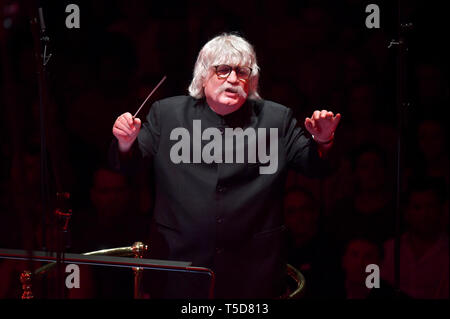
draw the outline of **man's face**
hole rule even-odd
[[[249,89],[249,81],[238,77],[234,68],[232,64],[233,69],[227,77],[222,78],[217,75],[214,68],[210,71],[206,79],[203,84],[205,96],[208,104],[215,112],[221,115],[225,115],[233,112],[239,109],[244,103],[247,98]]]
[[[419,125],[418,134],[418,139],[420,148],[427,160],[432,160],[436,159],[440,156],[445,153],[446,146],[446,142],[445,133],[442,127],[437,123],[433,121],[426,121]]]
[[[357,160],[355,172],[355,176],[358,182],[360,189],[365,190],[377,190],[383,187],[385,180],[385,169],[383,165],[383,161],[377,153],[373,152],[366,152],[359,156]]]
[[[284,204],[284,208],[285,222],[297,245],[300,246],[306,243],[315,235],[316,235],[318,218],[318,211],[310,197],[304,193],[299,191],[290,193],[285,197]]]
[[[416,234],[422,236],[431,236],[439,232],[442,215],[442,207],[439,202],[438,198],[434,192],[430,190],[423,191],[418,191],[414,192],[410,195],[409,204],[407,205],[406,220],[410,230]]]
[[[103,221],[110,221],[111,218],[117,217],[126,212],[129,207],[131,199],[131,193],[127,186],[125,177],[116,173],[101,169],[94,174],[94,184],[90,192],[92,202],[95,209],[96,209],[99,216]]]
[[[379,264],[380,258],[376,245],[367,241],[363,240],[356,239],[351,241],[347,246],[344,256],[342,258],[342,266],[345,273],[346,279],[353,283],[357,283],[362,285],[365,283],[365,279],[367,275],[365,271],[367,265],[372,264]]]

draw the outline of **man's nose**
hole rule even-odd
[[[238,80],[238,78],[235,70],[232,70],[227,79],[228,82],[232,83],[236,83]]]

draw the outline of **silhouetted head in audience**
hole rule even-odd
[[[356,192],[371,192],[384,189],[386,181],[387,160],[384,150],[373,144],[366,144],[355,150],[353,157],[353,167],[355,182]]]
[[[284,209],[285,223],[297,246],[303,245],[307,243],[316,235],[318,226],[319,209],[315,200],[311,193],[306,190],[299,187],[294,187],[287,190],[284,200]]]
[[[408,232],[414,236],[423,239],[432,239],[437,237],[443,230],[443,224],[445,221],[444,211],[445,197],[445,185],[443,180],[436,178],[432,178],[428,177],[415,180],[410,183],[410,188],[407,197],[407,202],[405,214],[405,221]]]
[[[442,122],[441,122],[436,119],[426,119],[419,123],[417,131],[419,148],[422,154],[428,163],[434,160],[447,153],[447,133]]]
[[[365,281],[368,274],[366,271],[366,267],[371,264],[374,264],[379,266],[382,260],[383,251],[381,245],[377,244],[377,242],[367,238],[353,238],[347,242],[341,260],[341,265],[344,272],[346,282],[351,286],[352,285],[365,287]]]
[[[433,105],[439,103],[447,98],[449,94],[448,85],[441,67],[434,62],[426,61],[421,63],[416,67],[415,72],[415,77],[417,80],[417,92],[420,103],[425,106],[428,105]]]
[[[310,48],[314,48],[321,47],[327,45],[332,28],[332,17],[323,7],[317,6],[312,6],[302,9],[300,12],[300,19],[302,39],[302,45]]]
[[[91,200],[99,218],[103,221],[107,222],[111,218],[122,216],[126,216],[129,211],[133,209],[131,205],[132,201],[132,194],[125,176],[110,170],[104,168],[100,168],[94,172],[93,183],[90,193]]]
[[[377,102],[377,97],[375,88],[372,84],[366,83],[359,83],[354,85],[350,88],[348,102],[348,108],[351,118],[352,122],[357,123],[367,123],[374,122],[376,112]]]

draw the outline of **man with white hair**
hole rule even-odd
[[[156,192],[154,218],[157,232],[167,248],[165,258],[171,260],[192,261],[193,265],[211,268],[216,274],[215,297],[220,298],[275,298],[285,291],[286,262],[284,252],[283,192],[288,168],[293,168],[308,176],[324,176],[331,169],[326,155],[333,144],[334,133],[341,116],[325,110],[315,111],[311,118],[305,118],[305,125],[312,137],[299,127],[289,108],[273,102],[261,99],[257,91],[258,87],[259,69],[253,47],[242,37],[231,34],[221,34],[204,45],[198,56],[189,90],[190,96],[177,96],[155,102],[141,128],[141,121],[127,112],[119,116],[113,126],[113,133],[116,138],[112,147],[112,158],[115,168],[124,170],[135,166],[135,159],[152,159]],[[168,282],[164,296],[169,298],[202,297],[194,279],[190,281],[181,277],[173,286]]]

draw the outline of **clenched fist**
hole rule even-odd
[[[118,117],[115,122],[112,131],[114,135],[118,140],[119,149],[121,152],[125,152],[129,151],[139,132],[141,125],[141,121],[138,117],[133,119],[132,115],[128,111]]]

